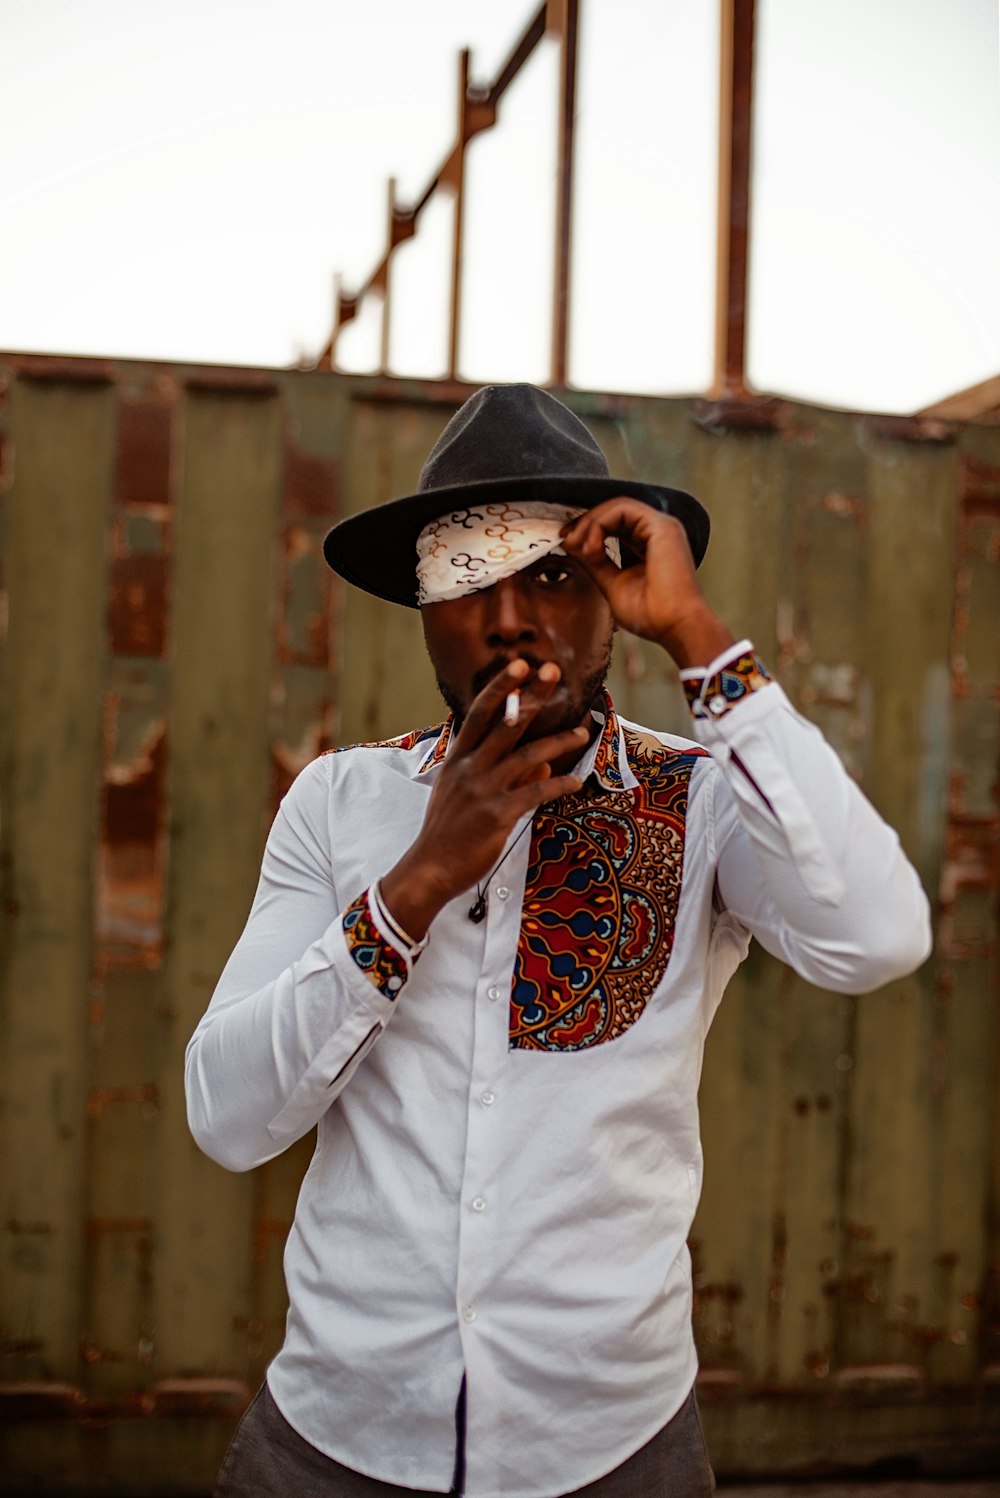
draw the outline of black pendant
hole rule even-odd
[[[476,901],[470,908],[468,912],[468,918],[475,923],[481,923],[485,918],[487,911],[487,897],[485,893],[480,893]]]

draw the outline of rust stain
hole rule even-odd
[[[268,1259],[271,1239],[276,1237],[284,1241],[291,1229],[292,1224],[290,1219],[259,1218],[253,1225],[253,1257],[256,1264],[260,1265]]]
[[[964,816],[953,809],[947,825],[945,859],[941,874],[940,899],[945,907],[953,904],[959,891],[966,889],[995,889],[1000,883],[1000,818]]]
[[[828,1113],[832,1108],[832,1100],[828,1094],[821,1093],[812,1098],[805,1095],[799,1095],[792,1100],[790,1106],[797,1117],[803,1118],[808,1116],[813,1109],[819,1114]]]
[[[110,763],[105,768],[105,802],[104,835],[109,845],[152,842],[158,835],[161,824],[166,768],[167,745],[165,723],[161,719],[154,721],[137,755],[128,764]],[[116,704],[112,697],[108,702],[109,716],[114,717]]]
[[[319,536],[300,526],[290,524],[284,532],[284,560],[281,613],[278,628],[278,656],[283,663],[326,667],[329,663],[332,631],[331,618],[333,595],[333,577],[322,556]]]
[[[75,1385],[58,1381],[28,1380],[0,1383],[0,1398],[7,1407],[4,1411],[4,1416],[9,1419],[24,1419],[36,1414],[45,1416],[58,1415],[62,1413],[78,1413],[87,1402],[83,1391]],[[36,1345],[32,1344],[30,1350],[35,1351]],[[24,1350],[20,1345],[18,1351]]]
[[[153,1224],[149,1218],[123,1217],[121,1218],[90,1218],[85,1222],[84,1229],[87,1237],[96,1238],[111,1234],[146,1234],[152,1231]]]
[[[698,427],[711,434],[723,434],[729,432],[742,432],[765,435],[780,431],[788,421],[788,407],[783,400],[767,397],[747,396],[743,398],[732,397],[715,400],[695,400],[692,407],[692,419]]]
[[[118,504],[168,506],[171,499],[171,455],[173,424],[173,405],[162,400],[133,400],[124,398],[120,402],[118,416],[118,447],[115,487]]]
[[[699,1368],[696,1378],[696,1382],[699,1389],[716,1390],[724,1390],[730,1388],[738,1388],[746,1382],[746,1377],[742,1370],[729,1367],[713,1367],[711,1368]]]
[[[142,1413],[163,1417],[197,1415],[212,1416],[222,1413],[237,1413],[249,1403],[252,1393],[249,1385],[237,1379],[202,1377],[165,1379],[155,1384],[141,1397]]]
[[[99,1118],[108,1104],[119,1103],[141,1102],[148,1105],[152,1112],[159,1108],[159,1089],[151,1083],[142,1085],[119,1087],[96,1087],[91,1089],[88,1095],[87,1116],[91,1119]]]
[[[875,414],[862,416],[860,420],[864,431],[884,440],[926,444],[950,444],[956,441],[959,428],[957,423],[932,418]]]
[[[114,654],[122,656],[162,657],[166,643],[167,597],[170,558],[164,554],[144,553],[136,555],[114,557],[111,567],[109,621],[110,648]]]
[[[22,355],[13,357],[10,361],[10,367],[18,377],[38,383],[64,383],[68,382],[105,385],[114,383],[116,377],[114,362],[106,359],[66,356]]]
[[[989,518],[1000,518],[1000,465],[990,465],[964,454],[961,459],[960,478],[960,495],[963,507],[970,518],[984,517]]]
[[[95,958],[95,977],[99,983],[108,968],[124,966],[147,969],[158,964],[162,951],[162,918],[163,896],[162,841],[167,746],[164,720],[156,718],[131,761],[116,764],[111,755],[119,704],[111,692],[106,699],[106,751],[103,830],[97,865],[97,930],[103,944]]]
[[[869,521],[868,507],[865,501],[861,498],[838,491],[832,491],[823,495],[819,502],[821,508],[841,518],[853,521],[863,531],[867,530]]]
[[[197,392],[226,394],[233,393],[251,397],[256,396],[269,397],[279,392],[274,376],[262,370],[246,367],[224,366],[202,366],[186,372],[183,382],[186,388]]]
[[[101,1364],[125,1363],[128,1359],[128,1354],[100,1348],[88,1341],[82,1341],[79,1355],[86,1366],[93,1366]]]
[[[282,490],[284,507],[289,514],[322,517],[332,524],[339,508],[340,465],[338,461],[302,453],[294,445],[290,436],[286,434]]]
[[[895,1387],[913,1385],[921,1382],[924,1378],[924,1370],[918,1365],[898,1363],[878,1363],[874,1364],[847,1366],[838,1369],[834,1375],[835,1381],[840,1385],[854,1386],[871,1385],[884,1387],[891,1386]]]

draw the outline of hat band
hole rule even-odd
[[[536,501],[517,503],[492,503],[465,510],[456,510],[427,524],[417,539],[418,604],[448,601],[489,587],[551,554],[565,554],[562,545],[562,528],[584,512],[579,508]],[[613,538],[605,542],[609,557],[620,567],[620,544]]]

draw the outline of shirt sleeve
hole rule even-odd
[[[185,1080],[189,1125],[198,1145],[215,1160],[232,1170],[247,1170],[280,1153],[316,1123],[349,1080],[388,1023],[421,949],[406,949],[383,924],[377,899],[369,889],[354,894],[343,910],[333,882],[329,843],[329,760],[320,759],[301,773],[282,803],[268,839],[260,879],[247,925],[223,972],[212,999],[186,1050]]]
[[[723,903],[771,953],[787,962],[807,981],[838,992],[861,993],[909,973],[923,961],[931,950],[929,905],[916,873],[902,851],[897,836],[871,806],[816,727],[800,716],[745,639],[701,671],[681,672],[697,736],[722,772],[715,789],[715,827],[718,887]]]

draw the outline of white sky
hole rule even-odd
[[[403,199],[417,197],[454,139],[457,49],[472,46],[474,82],[489,82],[537,6],[531,0],[0,0],[4,143],[0,156],[0,348],[280,366],[319,351],[329,331],[335,271],[350,289],[370,272],[384,243],[386,177],[396,174]],[[908,411],[1000,372],[1000,54],[996,0],[759,0],[748,373],[758,387],[840,406]],[[704,390],[712,373],[718,0],[582,0],[570,377],[579,386],[676,394]],[[546,42],[505,96],[498,126],[470,148],[461,373],[474,380],[548,377],[556,110],[556,52]],[[397,254],[393,279],[392,366],[400,374],[444,372],[451,201],[443,197],[425,213],[419,236]],[[342,340],[343,363],[369,369],[378,356],[377,301]]]

